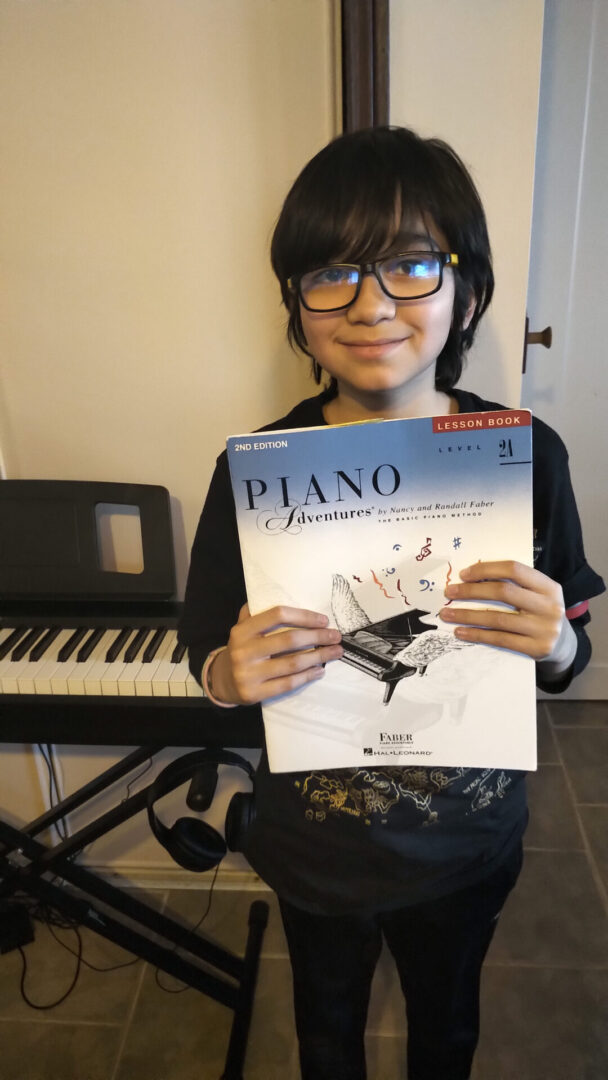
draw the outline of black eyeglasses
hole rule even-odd
[[[291,277],[287,283],[289,288],[296,292],[304,307],[311,312],[327,312],[340,310],[348,307],[357,299],[363,278],[366,274],[373,273],[386,296],[396,300],[420,299],[432,295],[442,287],[444,266],[458,267],[458,255],[453,253],[410,251],[368,263],[360,264],[333,264],[304,274]]]

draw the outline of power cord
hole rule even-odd
[[[215,869],[208,896],[207,906],[203,914],[196,924],[190,928],[190,932],[193,933],[197,931],[206,919],[210,912],[213,897],[213,893],[219,869],[219,862]],[[174,994],[183,992],[192,988],[189,984],[185,984],[180,987],[173,988],[163,985],[160,979],[160,970],[157,966],[155,970],[155,981],[158,987],[165,992]],[[171,951],[175,953],[179,951],[179,946],[175,945]]]

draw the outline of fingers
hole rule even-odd
[[[309,682],[323,677],[325,664],[343,655],[340,631],[328,626],[329,619],[321,613],[285,606],[277,606],[252,617],[246,605],[241,610],[237,624],[232,628],[227,648],[218,661],[218,683],[227,695],[221,699],[241,704],[253,704],[294,690]]]
[[[444,621],[461,623],[455,631],[455,636],[470,643],[483,643],[524,653],[539,661],[550,657],[562,634],[565,615],[562,589],[557,583],[533,568],[515,561],[496,561],[476,564],[460,572],[462,583],[447,586],[445,592],[450,600],[498,604],[503,606],[480,610],[448,606],[439,613]]]

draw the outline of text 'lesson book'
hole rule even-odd
[[[270,769],[276,771],[406,764],[534,769],[536,765],[535,664],[516,652],[459,641],[437,614],[448,602],[443,592],[447,583],[459,581],[459,570],[478,561],[514,559],[532,566],[532,424],[529,410],[500,411],[268,432],[228,438],[227,444],[249,607],[252,615],[281,603],[324,613],[343,635],[344,657],[327,665],[323,679],[262,704]]]

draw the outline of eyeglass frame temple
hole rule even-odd
[[[315,313],[328,313],[335,311],[344,310],[356,302],[362,285],[363,277],[369,273],[373,274],[383,292],[389,299],[404,300],[409,298],[392,297],[386,290],[378,273],[377,268],[378,264],[386,261],[391,258],[398,258],[402,255],[421,254],[430,254],[439,258],[440,266],[439,281],[435,289],[430,292],[410,299],[423,299],[438,292],[442,285],[443,279],[443,266],[457,267],[459,263],[459,257],[457,253],[435,252],[420,252],[412,251],[400,253],[371,262],[359,264],[339,263],[327,265],[350,267],[359,270],[359,278],[353,299],[346,304],[335,308],[325,309],[319,309],[309,308],[301,292],[300,286],[301,280],[307,271],[303,274],[290,276],[287,280],[287,287],[291,292],[295,292],[305,309]]]

